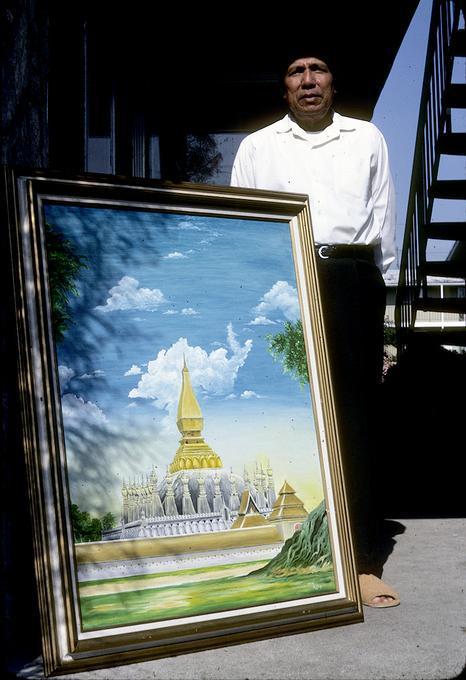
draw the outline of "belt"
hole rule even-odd
[[[316,256],[321,259],[338,258],[361,259],[374,262],[374,247],[370,245],[333,244],[315,244],[315,248]]]

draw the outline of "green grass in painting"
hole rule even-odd
[[[96,585],[101,585],[109,583],[118,584],[124,584],[132,582],[130,581],[149,580],[153,580],[159,578],[167,577],[167,572],[163,572],[161,573],[155,573],[124,577],[98,580],[82,581],[79,584],[80,587]],[[212,572],[216,572],[224,570],[229,570],[233,567],[240,567],[250,565],[252,571],[255,566],[267,562],[263,560],[260,561],[229,564],[206,567],[202,567],[179,570],[176,571],[176,577],[194,575],[201,573],[206,574]]]
[[[198,615],[314,596],[335,591],[335,582],[333,568],[328,568],[316,572],[285,577],[273,577],[260,574],[254,576],[236,577],[228,577],[199,582],[191,582],[180,585],[85,597],[80,597],[83,630],[89,630],[165,620],[173,618]]]

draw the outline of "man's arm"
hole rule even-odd
[[[381,250],[380,261],[376,263],[384,273],[395,260],[396,252],[396,244],[395,240],[396,220],[395,191],[389,165],[388,152],[385,140],[379,131],[378,147],[376,156],[377,160],[372,177],[372,192],[374,216],[378,222],[381,236]]]

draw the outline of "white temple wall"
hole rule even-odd
[[[234,564],[240,562],[253,562],[263,560],[270,560],[277,555],[283,545],[282,541],[273,544],[241,548],[224,549],[178,555],[158,556],[136,559],[126,559],[95,563],[78,564],[78,582],[113,578],[119,578],[131,576],[169,572],[175,572],[182,569],[204,568],[212,566]]]

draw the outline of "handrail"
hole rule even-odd
[[[431,219],[433,207],[433,198],[430,189],[437,176],[440,161],[439,138],[444,130],[451,131],[451,121],[450,112],[445,103],[445,89],[451,81],[453,65],[453,57],[450,50],[452,36],[459,26],[459,3],[454,0],[433,0],[432,12],[427,49],[411,180],[397,294],[395,315],[398,343],[398,350],[401,354],[406,348],[406,330],[414,328],[416,317],[416,303],[421,296],[427,297],[427,283],[425,269],[427,239],[424,229]]]

